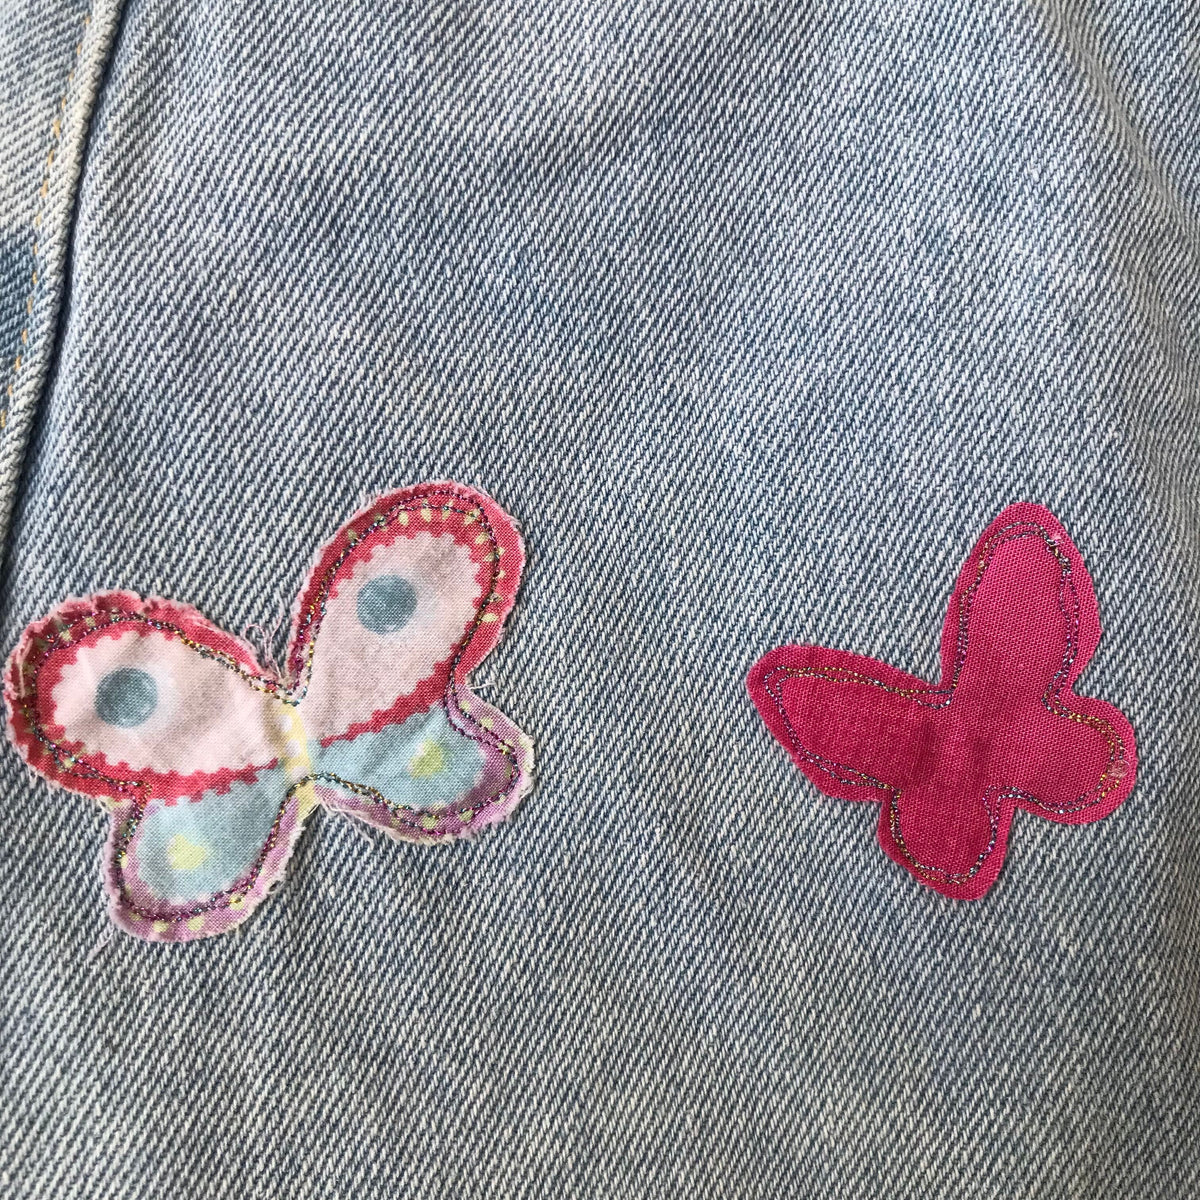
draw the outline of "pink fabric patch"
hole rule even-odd
[[[263,666],[247,643],[224,632],[186,604],[117,591],[69,601],[29,627],[7,663],[4,688],[10,738],[32,768],[58,787],[102,800],[113,814],[104,867],[111,914],[120,927],[144,937],[181,942],[222,932],[243,920],[281,877],[306,818],[318,803],[351,813],[396,838],[429,843],[467,836],[505,817],[532,785],[532,742],[505,715],[470,691],[466,678],[497,643],[515,598],[524,562],[523,544],[513,522],[484,494],[449,482],[409,488],[388,494],[354,515],[323,547],[296,603],[284,671]]]
[[[819,791],[835,798],[881,802],[878,838],[887,855],[922,882],[953,899],[975,899],[985,894],[1002,869],[1013,813],[1018,808],[1066,824],[1090,823],[1111,813],[1130,793],[1136,774],[1134,733],[1122,713],[1105,701],[1076,695],[1072,686],[1095,652],[1101,632],[1093,586],[1079,553],[1053,514],[1039,504],[1021,503],[1006,508],[987,529],[963,568],[953,593],[942,637],[943,680],[935,686],[872,658],[812,645],[791,645],[770,652],[755,665],[748,678],[749,692],[768,727]]]

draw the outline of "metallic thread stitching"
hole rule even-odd
[[[521,777],[514,746],[480,724],[461,704],[457,692],[456,669],[488,614],[489,606],[501,598],[494,590],[503,570],[499,565],[501,545],[483,507],[457,491],[430,487],[379,513],[362,532],[346,529],[347,544],[323,576],[316,596],[295,628],[295,645],[289,658],[295,663],[304,654],[297,680],[303,680],[301,688],[287,688],[278,680],[246,670],[232,656],[188,637],[179,627],[126,610],[100,610],[80,616],[43,645],[20,707],[27,724],[65,774],[79,775],[111,784],[119,793],[139,790],[115,840],[113,858],[119,870],[119,887],[127,910],[146,920],[174,922],[192,919],[214,909],[240,904],[255,883],[277,842],[282,818],[302,785],[324,781],[382,804],[418,837],[435,836],[406,816],[422,810],[390,801],[375,789],[323,772],[310,773],[289,786],[262,848],[245,876],[207,901],[177,913],[140,909],[133,901],[124,878],[127,848],[152,797],[150,784],[141,780],[118,780],[108,776],[76,756],[63,752],[63,747],[47,735],[37,715],[37,684],[43,666],[54,651],[73,642],[78,625],[86,625],[88,633],[130,620],[173,635],[200,656],[218,662],[257,689],[295,707],[304,699],[310,681],[316,643],[333,583],[353,549],[398,519],[401,514],[424,509],[478,519],[490,545],[491,576],[485,595],[452,660],[443,699],[449,723],[460,734],[495,749],[507,763],[508,776],[496,792],[456,812],[465,827],[487,806],[506,800]],[[430,497],[450,496],[470,504],[469,508],[456,508],[451,504],[430,506]],[[22,664],[23,677],[29,665]]]
[[[959,627],[951,682],[938,687],[902,688],[845,668],[808,668],[776,667],[763,680],[764,690],[770,695],[787,730],[793,751],[840,783],[861,784],[889,792],[889,827],[898,849],[915,872],[927,877],[938,877],[948,884],[963,884],[976,875],[996,847],[1000,812],[987,802],[994,789],[985,794],[983,802],[989,817],[990,841],[973,866],[966,872],[954,872],[919,862],[909,851],[902,837],[899,812],[900,790],[848,765],[834,762],[804,747],[784,707],[780,687],[773,686],[778,678],[819,677],[831,682],[854,682],[867,684],[930,707],[947,707],[953,698],[966,659],[970,609],[985,572],[1001,544],[1022,537],[1039,536],[1060,566],[1058,603],[1067,629],[1063,660],[1042,696],[1042,703],[1052,714],[1083,723],[1101,733],[1108,745],[1111,758],[1094,789],[1094,797],[1063,806],[1053,806],[1017,789],[995,790],[994,799],[1023,799],[1049,812],[1065,815],[1100,804],[1121,778],[1111,773],[1118,762],[1124,762],[1124,742],[1109,721],[1069,709],[1060,700],[1062,689],[1077,653],[1079,614],[1070,561],[1045,527],[1029,522],[1018,522],[1000,528],[983,549],[974,581],[959,599]]]

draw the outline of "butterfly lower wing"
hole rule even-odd
[[[512,521],[485,494],[454,484],[431,484],[390,493],[357,514],[324,546],[297,605],[287,663],[310,744],[314,780],[327,804],[360,815],[395,836],[421,840],[460,836],[503,817],[529,787],[532,759],[529,739],[503,714],[468,690],[466,678],[494,646],[514,601],[524,559],[522,541]]]
[[[252,782],[235,781],[224,791],[211,790],[190,798],[122,802],[112,811],[112,824],[105,852],[105,881],[113,922],[130,933],[152,940],[188,941],[225,932],[248,917],[282,876],[312,802],[311,783],[289,786],[286,769],[278,767],[263,772]]]

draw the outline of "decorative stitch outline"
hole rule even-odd
[[[483,504],[471,494],[446,485],[419,485],[403,490],[406,498],[377,514],[361,532],[354,530],[354,517],[333,536],[345,536],[346,544],[318,583],[317,597],[295,627],[287,665],[292,668],[303,650],[305,658],[296,678],[300,688],[246,669],[228,653],[190,638],[181,628],[126,610],[98,610],[80,615],[40,649],[28,687],[21,695],[21,711],[29,728],[65,774],[98,779],[122,793],[139,788],[138,796],[128,801],[134,810],[125,815],[113,844],[112,860],[118,869],[122,908],[147,921],[176,923],[240,903],[255,884],[278,839],[283,817],[302,786],[323,782],[371,798],[401,818],[400,824],[420,840],[438,839],[432,830],[414,824],[405,814],[423,811],[388,799],[376,789],[323,772],[310,772],[289,786],[264,843],[249,870],[230,887],[184,910],[149,910],[137,906],[123,877],[128,847],[153,796],[149,781],[112,779],[47,736],[37,712],[37,686],[40,673],[52,653],[76,641],[73,631],[81,622],[89,627],[87,635],[131,620],[176,636],[189,649],[230,669],[252,687],[294,707],[303,700],[309,686],[316,645],[332,584],[352,552],[368,539],[397,521],[400,514],[425,510],[477,519],[490,547],[490,578],[470,625],[456,647],[441,700],[451,727],[460,734],[497,752],[507,764],[507,776],[495,791],[465,807],[453,808],[465,828],[487,807],[507,801],[522,775],[515,746],[482,725],[461,705],[456,672],[493,604],[504,599],[495,590],[503,571],[500,565],[502,547]],[[451,497],[451,503],[430,505],[433,497]],[[301,590],[301,597],[311,591],[311,579]],[[95,622],[101,616],[111,618],[102,626]],[[21,663],[21,676],[26,675],[28,663]],[[259,771],[273,769],[275,764],[266,764]],[[454,508],[455,500],[468,507]]]
[[[888,822],[896,846],[914,872],[923,878],[936,878],[948,885],[961,885],[976,875],[998,845],[1000,810],[987,803],[991,792],[996,800],[1022,799],[1048,812],[1065,815],[1098,805],[1125,776],[1109,774],[1117,763],[1126,763],[1124,741],[1109,721],[1071,709],[1062,702],[1063,690],[1078,652],[1079,606],[1070,561],[1046,526],[1024,519],[1001,527],[982,548],[974,581],[958,596],[958,635],[951,679],[935,687],[901,688],[841,667],[773,667],[763,678],[763,689],[771,697],[788,732],[791,751],[841,783],[867,785],[889,793]],[[775,680],[812,677],[834,682],[860,682],[929,707],[944,708],[951,703],[966,659],[970,610],[985,573],[1001,544],[1028,536],[1039,536],[1060,568],[1058,604],[1064,619],[1066,638],[1062,662],[1043,693],[1042,704],[1053,715],[1081,722],[1101,733],[1109,747],[1109,761],[1092,792],[1099,793],[1092,799],[1066,806],[1052,806],[1018,789],[991,788],[982,799],[989,818],[990,841],[973,865],[961,873],[919,862],[909,851],[901,833],[899,806],[901,790],[847,764],[834,762],[804,747],[784,707],[781,688]]]

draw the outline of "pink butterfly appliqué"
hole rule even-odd
[[[281,877],[306,819],[318,803],[352,814],[396,838],[433,843],[469,835],[507,815],[532,785],[532,742],[510,720],[471,691],[465,681],[495,645],[514,601],[524,561],[522,541],[512,521],[485,494],[449,482],[397,490],[359,511],[321,550],[295,606],[284,670],[264,669],[249,644],[218,629],[194,609],[171,601],[115,591],[65,603],[29,627],[6,665],[5,690],[10,738],[32,768],[57,786],[102,800],[112,813],[103,874],[113,920],[123,929],[148,939],[184,941],[223,932],[246,918]]]
[[[1135,781],[1136,753],[1133,729],[1120,711],[1104,701],[1077,695],[1072,687],[1097,647],[1101,632],[1094,590],[1081,556],[1053,514],[1039,504],[1021,503],[1008,507],[988,527],[961,571],[949,607],[942,640],[943,680],[935,686],[871,658],[811,645],[786,646],[769,653],[754,666],[747,681],[750,693],[768,727],[818,789],[833,798],[881,801],[878,836],[885,853],[919,880],[951,898],[983,897],[1001,870],[1014,811],[1019,808],[1068,825],[1092,822],[1109,814],[1129,795]]]

